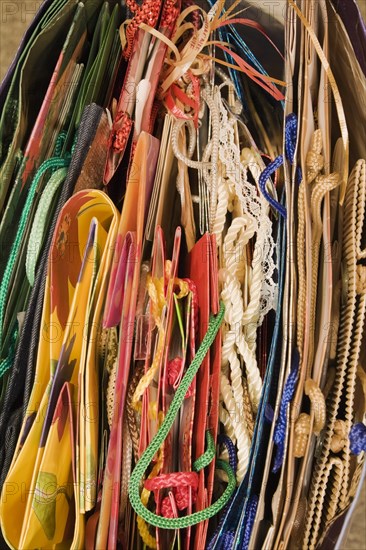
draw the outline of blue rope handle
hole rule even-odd
[[[287,412],[288,406],[293,398],[295,392],[298,376],[300,361],[299,351],[296,348],[293,353],[291,370],[284,386],[277,423],[275,428],[273,440],[277,447],[272,473],[277,473],[280,469],[282,465],[284,457],[286,435],[287,431]]]
[[[259,186],[261,191],[263,195],[272,207],[286,220],[287,214],[286,208],[282,205],[275,199],[272,196],[267,190],[266,184],[270,177],[284,164],[283,155],[279,155],[264,169],[260,176],[259,181]]]
[[[359,455],[362,451],[366,452],[366,426],[362,423],[356,423],[351,429],[349,435],[350,447],[352,454]]]
[[[258,500],[259,500],[257,495],[252,495],[249,500],[247,514],[247,520],[245,524],[244,536],[241,548],[241,550],[249,550],[249,546],[251,535],[255,521],[257,510],[258,504]]]
[[[284,161],[283,155],[279,155],[264,169],[259,178],[259,186],[263,195],[272,207],[285,219],[287,218],[287,209],[269,194],[266,185],[268,180],[275,172],[278,169],[283,165]],[[286,117],[285,126],[285,151],[286,157],[292,165],[294,164],[297,138],[297,118],[295,114],[291,113]],[[301,171],[299,167],[297,170],[297,180],[300,184],[302,177]]]
[[[226,446],[229,456],[229,464],[234,473],[236,473],[237,467],[237,459],[235,447],[231,439],[226,435],[222,434],[218,436],[218,442]],[[207,550],[213,550],[218,539],[222,525],[223,525],[226,513],[229,507],[233,497],[228,503],[223,510],[220,521],[212,537],[207,546]]]

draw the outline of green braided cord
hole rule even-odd
[[[215,456],[216,450],[214,440],[210,432],[206,430],[206,438],[207,448],[205,452],[195,461],[193,465],[193,469],[198,472],[210,464]]]
[[[50,169],[55,169],[62,168],[69,165],[71,159],[51,158],[42,163],[35,175],[30,186],[26,200],[23,208],[14,242],[13,242],[3,278],[0,285],[0,351],[2,344],[4,315],[7,297],[11,278],[24,234],[35,194],[40,180],[46,171]],[[0,379],[2,375],[0,372]]]
[[[18,335],[18,332],[15,328],[13,335],[11,344],[9,349],[8,356],[4,359],[0,361],[0,377],[4,375],[6,371],[10,368],[13,362],[15,355],[15,346]]]
[[[129,499],[137,515],[153,526],[165,529],[177,529],[186,528],[206,520],[217,514],[228,502],[236,486],[236,480],[235,475],[228,463],[218,459],[215,466],[225,471],[228,477],[228,484],[224,492],[218,500],[207,508],[187,516],[176,518],[166,518],[156,515],[145,507],[141,501],[139,488],[140,482],[153,458],[168,435],[181,405],[195,375],[214,340],[223,321],[225,308],[221,301],[219,312],[216,317],[211,317],[209,326],[206,334],[192,362],[178,387],[168,411],[160,428],[134,468],[129,484]]]
[[[54,153],[53,157],[61,157],[62,149],[64,143],[66,138],[66,134],[65,132],[61,132],[58,136],[55,146]]]
[[[36,265],[42,246],[43,239],[47,217],[54,197],[58,189],[67,176],[67,167],[59,169],[53,173],[46,186],[41,196],[33,221],[28,243],[25,268],[28,280],[31,286],[34,284]]]

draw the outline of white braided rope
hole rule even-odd
[[[262,285],[262,272],[261,265],[260,261],[256,261],[255,258],[252,263],[251,275],[250,282],[250,293],[249,291],[250,299],[249,303],[243,314],[242,322],[244,326],[254,326],[256,330],[256,328],[260,312],[260,301]],[[254,251],[254,259],[260,248],[260,244],[257,240]]]
[[[262,386],[262,382],[256,359],[255,353],[249,345],[245,338],[242,322],[243,314],[243,303],[241,290],[239,282],[228,270],[222,269],[220,272],[220,279],[222,286],[221,298],[225,305],[225,321],[230,328],[225,334],[223,338],[222,355],[222,364],[224,367],[227,361],[231,364],[231,350],[235,348],[237,353],[242,357],[245,365],[247,376],[249,393],[254,411],[258,408]],[[239,398],[239,394],[235,398]]]
[[[276,305],[276,287],[272,277],[276,267],[273,259],[275,246],[272,236],[272,225],[268,215],[268,204],[257,190],[261,169],[254,153],[249,149],[244,149],[242,155],[236,141],[236,120],[228,112],[222,100],[219,87],[213,90],[203,89],[201,96],[210,109],[212,128],[210,141],[206,145],[200,162],[191,160],[179,150],[177,135],[183,123],[193,127],[191,122],[176,121],[172,132],[172,146],[176,157],[191,168],[199,170],[210,199],[210,230],[215,234],[221,262],[220,266],[221,298],[225,304],[225,324],[223,328],[221,392],[228,414],[221,408],[221,417],[227,434],[235,435],[238,452],[238,482],[244,477],[248,462],[250,447],[250,437],[246,428],[244,410],[244,395],[242,379],[244,364],[252,407],[255,412],[259,403],[262,383],[256,359],[256,339],[257,329],[270,309]],[[247,265],[247,245],[254,237],[256,242],[252,265]],[[233,212],[233,219],[223,238],[229,212]],[[248,181],[248,171],[252,174],[257,186]],[[243,300],[242,284],[248,285]]]
[[[231,440],[234,445],[236,444],[236,437],[234,429],[231,420],[230,416],[228,412],[224,407],[222,402],[220,402],[219,407],[219,419],[222,424],[223,424],[225,431],[226,434]]]
[[[241,319],[243,308],[242,295],[240,285],[238,279],[229,274],[229,272],[221,270],[220,275],[225,277],[221,298],[225,304],[225,319],[228,329],[223,338],[222,366],[223,366],[220,389],[221,389],[225,404],[230,416],[234,432],[236,436],[238,453],[238,461],[237,478],[238,484],[243,479],[247,467],[250,448],[250,439],[244,421],[244,394],[242,382],[242,370],[236,345],[237,337],[236,333],[241,324]],[[228,372],[227,365],[229,366],[231,385],[228,378],[224,372]]]
[[[244,360],[247,374],[248,389],[254,413],[256,413],[259,405],[262,389],[262,381],[257,363],[256,356],[254,352],[250,348],[243,334],[241,334],[238,343],[238,350]]]
[[[244,215],[239,217],[234,218],[228,230],[224,240],[223,255],[223,261],[226,269],[241,281],[243,280],[245,269],[245,248],[249,241],[254,236],[254,230],[249,218]]]
[[[222,180],[228,180],[235,191],[235,200],[240,204],[241,214],[233,218],[224,240],[220,278],[222,286],[221,297],[225,304],[225,321],[227,326],[223,334],[222,361],[222,375],[223,395],[226,408],[230,406],[227,402],[229,395],[228,387],[231,383],[232,395],[237,408],[243,413],[243,421],[240,413],[233,426],[237,437],[238,461],[238,481],[245,472],[246,464],[244,458],[250,455],[250,437],[246,428],[244,412],[244,397],[240,357],[246,370],[249,394],[254,412],[258,409],[262,388],[262,382],[256,359],[256,348],[257,328],[261,324],[266,313],[274,306],[276,298],[275,285],[272,277],[275,269],[273,257],[275,247],[272,236],[272,225],[268,215],[269,207],[254,185],[249,183],[246,175],[249,169],[258,187],[261,170],[259,165],[250,149],[245,149],[241,155],[235,140],[234,131],[235,119],[229,119],[218,90],[216,96],[220,111],[220,141],[219,156],[222,168]],[[257,237],[251,266],[246,266],[246,246],[253,237]],[[214,229],[219,230],[223,227],[222,220],[227,218],[222,199],[218,211],[220,223],[214,224]],[[245,282],[248,286],[248,300],[244,303],[241,286]],[[218,193],[223,193],[221,187],[225,184],[220,181]],[[221,245],[222,237],[217,235],[217,240]]]
[[[223,177],[219,176],[218,181],[218,199],[216,213],[216,217],[214,221],[213,228],[213,233],[216,237],[216,241],[218,248],[221,248],[222,243],[222,239],[227,213],[227,207],[229,202],[230,196],[229,191],[229,187],[226,183],[226,181]]]
[[[222,342],[221,365],[221,371],[227,376],[229,376],[229,360],[230,352],[231,348],[235,345],[235,335],[234,331],[231,331],[228,325],[224,324],[222,331]]]

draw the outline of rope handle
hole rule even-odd
[[[283,165],[285,160],[283,155],[279,155],[264,169],[259,178],[259,186],[263,195],[272,207],[286,220],[287,212],[286,208],[273,198],[267,190],[266,185],[269,178]],[[298,126],[296,114],[290,113],[285,120],[285,156],[293,166],[295,159],[295,154],[297,142],[297,128]],[[300,184],[302,177],[301,169],[297,166],[296,175],[297,184]]]
[[[12,276],[22,244],[28,221],[40,180],[48,170],[54,171],[63,168],[67,168],[70,163],[71,156],[67,154],[64,158],[60,156],[65,137],[65,133],[61,133],[58,137],[55,146],[55,156],[47,159],[40,165],[33,178],[30,184],[26,199],[20,217],[17,229],[11,247],[2,279],[0,283],[0,351],[3,345],[5,310]],[[1,361],[0,375],[0,379],[4,374],[12,365],[11,353]]]
[[[136,465],[132,473],[129,485],[129,494],[130,502],[137,515],[153,526],[165,529],[177,529],[186,528],[206,520],[217,514],[228,502],[236,486],[235,474],[229,464],[221,460],[216,460],[216,466],[226,472],[228,479],[228,484],[224,492],[218,500],[210,506],[202,510],[187,516],[176,518],[164,518],[148,510],[141,501],[140,492],[140,483],[152,459],[168,435],[187,392],[207,353],[216,337],[224,318],[225,307],[221,301],[219,313],[211,318],[207,332],[194,358],[186,372],[175,394],[172,402],[160,428]],[[195,466],[201,468],[207,465],[207,460],[212,454],[210,447],[212,436],[207,431],[208,450],[200,458]]]

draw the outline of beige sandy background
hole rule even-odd
[[[0,0],[0,80],[2,79],[10,62],[16,51],[19,42],[26,28],[30,23],[40,4],[40,1],[20,0]],[[362,492],[362,497],[352,521],[348,538],[342,550],[366,550],[366,485]],[[366,17],[366,0],[361,0],[359,3],[365,19]],[[283,5],[284,0],[277,2],[273,2],[283,14]]]

